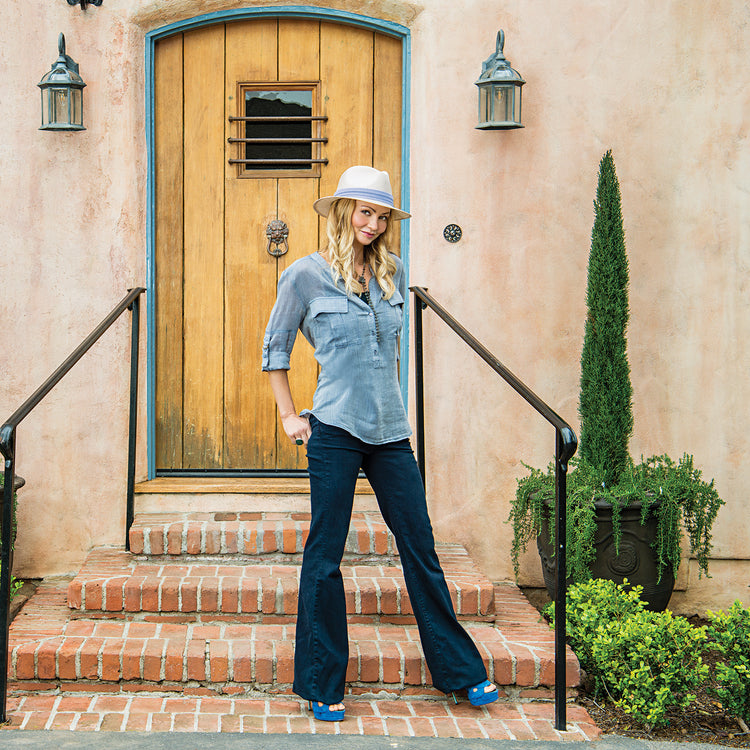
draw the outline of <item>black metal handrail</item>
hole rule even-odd
[[[556,519],[556,548],[557,590],[555,602],[555,728],[562,731],[566,731],[566,663],[565,656],[566,634],[566,490],[567,464],[576,451],[578,442],[575,433],[567,423],[508,369],[483,345],[436,301],[423,287],[413,286],[415,317],[415,353],[416,425],[417,459],[424,482],[425,479],[424,402],[423,322],[422,312],[428,306],[444,322],[545,419],[555,427],[556,437],[555,453]]]
[[[138,287],[130,290],[112,311],[39,388],[16,410],[0,428],[0,451],[4,457],[4,474],[1,552],[0,561],[0,724],[6,723],[7,684],[9,649],[10,603],[10,585],[11,579],[10,558],[14,520],[13,490],[15,478],[16,432],[18,426],[112,325],[126,309],[131,309],[131,355],[129,419],[125,546],[129,549],[129,529],[132,524],[134,511],[135,458],[136,436],[140,296],[146,288]]]

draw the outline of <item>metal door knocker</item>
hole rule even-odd
[[[288,246],[287,239],[289,232],[287,225],[283,222],[279,220],[273,220],[267,225],[266,232],[268,239],[267,253],[275,257],[280,257],[288,252]]]

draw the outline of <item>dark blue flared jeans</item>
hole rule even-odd
[[[342,429],[321,423],[314,416],[310,418],[312,432],[307,448],[311,493],[311,527],[304,551],[301,574],[296,632],[294,691],[303,698],[334,705],[343,699],[349,651],[345,597],[340,567],[350,523],[356,480],[361,467],[375,492],[383,518],[395,537],[413,611],[416,618],[424,654],[435,687],[447,693],[481,683],[487,676],[482,659],[474,643],[457,620],[442,569],[438,560],[421,477],[409,441],[405,440],[379,445],[366,444]]]

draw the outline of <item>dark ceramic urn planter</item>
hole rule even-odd
[[[591,570],[592,577],[612,580],[620,585],[626,578],[629,584],[643,586],[642,598],[647,604],[647,609],[654,611],[663,611],[667,608],[675,583],[674,574],[671,567],[663,570],[661,580],[657,582],[658,574],[657,558],[651,546],[656,537],[657,529],[657,517],[652,511],[647,518],[645,526],[641,524],[641,502],[635,501],[620,511],[621,536],[618,553],[616,549],[612,523],[612,504],[598,499],[595,503],[597,526],[595,537],[596,556]],[[548,519],[554,520],[554,503],[550,500],[547,506],[550,512],[546,515],[537,541],[546,589],[551,599],[555,600],[556,582],[554,547],[550,542]]]

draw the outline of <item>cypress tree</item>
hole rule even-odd
[[[611,151],[607,151],[600,163],[597,191],[594,204],[595,214],[588,268],[587,297],[587,315],[581,365],[579,415],[581,420],[580,457],[600,472],[603,481],[608,487],[616,484],[629,459],[628,444],[633,429],[632,390],[626,347],[626,330],[629,317],[628,292],[629,277],[621,209],[621,196]]]

